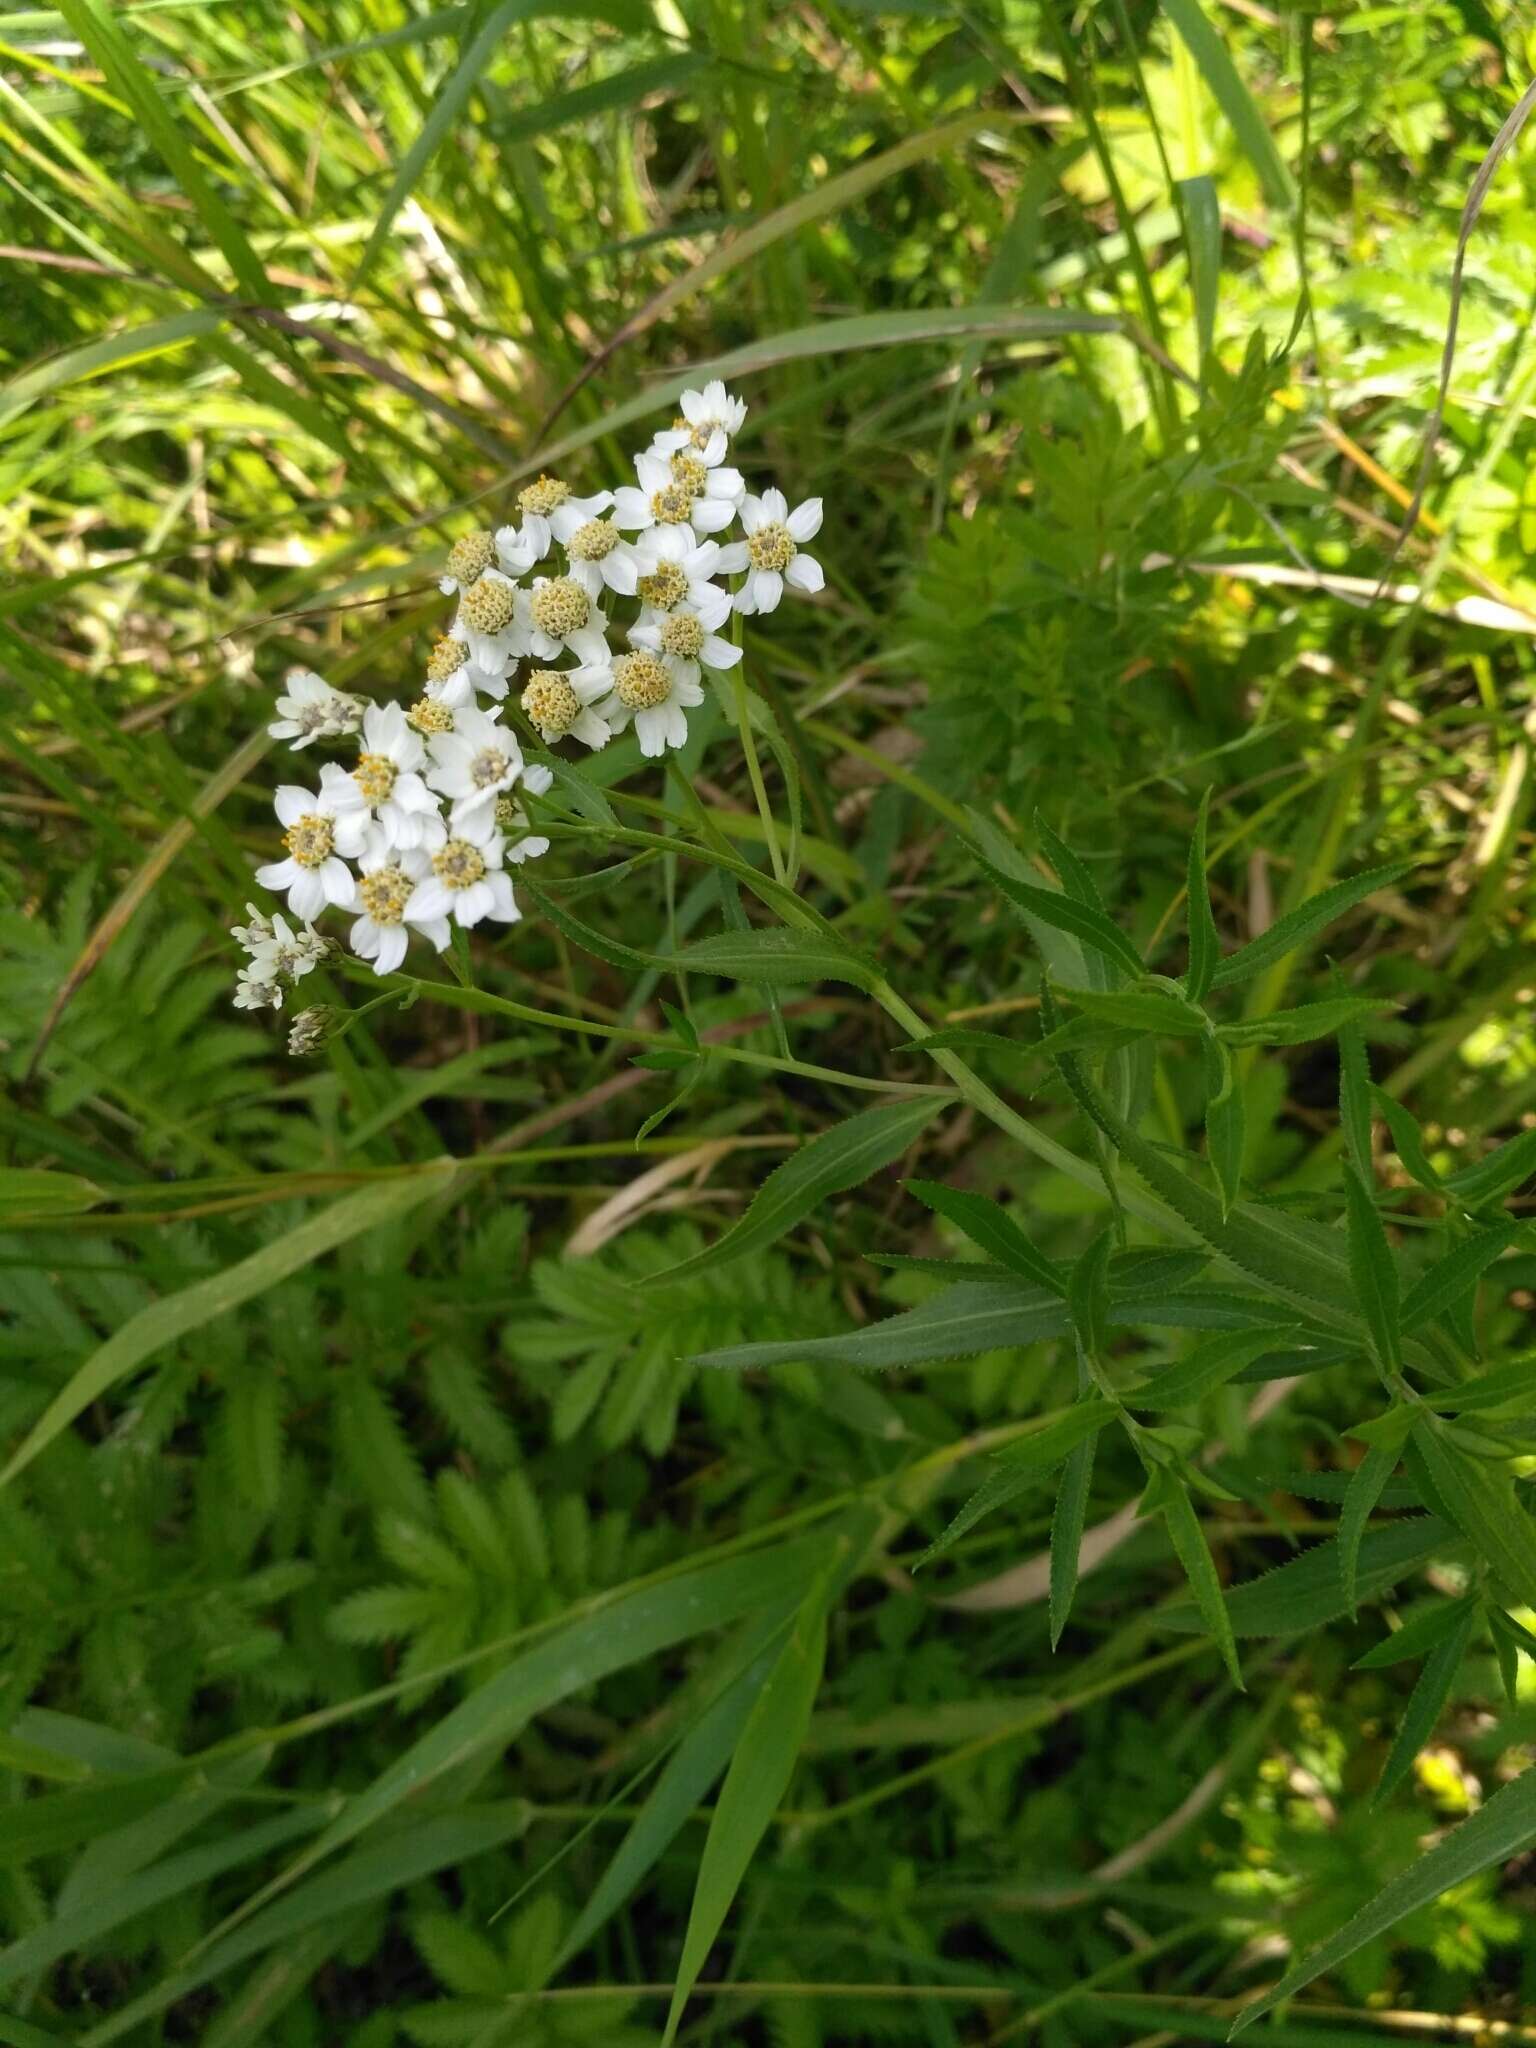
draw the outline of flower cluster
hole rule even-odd
[[[742,659],[739,643],[721,633],[733,614],[771,613],[787,589],[810,594],[823,588],[821,564],[804,550],[822,523],[819,499],[791,508],[775,488],[754,497],[727,458],[747,408],[717,380],[682,395],[680,416],[634,458],[635,484],[579,498],[565,480],[544,474],[518,494],[519,523],[463,536],[449,550],[440,589],[457,601],[452,625],[433,644],[414,703],[364,703],[306,670],[290,675],[269,732],[298,750],[321,738],[356,742],[352,765],[322,764],[316,789],[287,783],[275,792],[286,857],[257,868],[256,881],[285,898],[307,935],[297,940],[284,921],[260,918],[235,934],[251,955],[235,1001],[242,1007],[280,1007],[283,988],[311,967],[326,945],[309,922],[329,907],[351,914],[350,946],[382,976],[400,968],[413,933],[444,950],[453,928],[520,917],[507,869],[548,850],[519,799],[549,789],[551,769],[528,761],[505,715],[515,674],[518,708],[546,746],[568,738],[594,750],[633,725],[641,754],[656,758],[687,740],[687,712],[704,701],[703,671],[726,672]],[[615,600],[629,600],[636,611],[616,648]]]

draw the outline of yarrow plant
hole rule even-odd
[[[715,380],[682,394],[678,418],[633,458],[637,483],[578,497],[567,479],[543,474],[518,494],[519,522],[462,536],[449,550],[439,588],[457,601],[453,619],[429,652],[420,693],[410,705],[364,701],[305,669],[290,674],[267,731],[299,751],[320,740],[354,745],[351,764],[324,763],[315,789],[285,783],[274,796],[285,856],[257,868],[256,881],[285,898],[303,933],[257,911],[233,934],[250,957],[238,976],[237,1007],[273,1009],[328,948],[311,921],[330,908],[351,914],[350,947],[382,976],[399,970],[414,935],[443,952],[455,928],[516,921],[521,916],[507,869],[544,854],[550,841],[534,830],[522,799],[550,789],[552,769],[527,759],[507,709],[510,694],[530,733],[550,748],[567,739],[595,751],[632,726],[641,756],[654,760],[687,742],[689,713],[705,701],[705,671],[719,678],[741,663],[741,644],[723,632],[734,615],[772,612],[786,589],[809,595],[824,587],[822,566],[804,549],[822,524],[819,498],[791,508],[776,488],[754,497],[727,458],[747,407]],[[614,614],[621,601],[634,611],[621,627]]]

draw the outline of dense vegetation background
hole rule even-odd
[[[421,2045],[661,2041],[679,1968],[699,1975],[679,2039],[750,2045],[1197,2042],[1518,1775],[1536,1733],[1532,1664],[1458,1597],[1484,1582],[1454,1542],[1242,1646],[1244,1692],[1192,1612],[1174,1514],[1128,1520],[1144,1478],[1129,1439],[1107,1434],[1088,1468],[1081,1584],[1054,1657],[1044,1552],[1059,1508],[1047,1473],[915,1575],[916,1559],[988,1471],[981,1454],[1072,1398],[1071,1345],[1019,1342],[877,1378],[803,1348],[934,1300],[972,1243],[906,1186],[913,1177],[993,1198],[1050,1261],[1080,1260],[1110,1215],[1092,1123],[1034,1045],[1043,959],[969,850],[1047,882],[1056,831],[1152,965],[1181,971],[1187,847],[1205,796],[1214,919],[1228,951],[1342,876],[1411,863],[1251,987],[1247,1017],[1353,990],[1378,1004],[1343,1049],[1418,1120],[1340,1131],[1335,1038],[1237,1055],[1247,1125],[1220,1166],[1266,1214],[1344,1232],[1340,1147],[1369,1174],[1407,1280],[1424,1269],[1444,1179],[1536,1122],[1530,856],[1535,177],[1518,143],[1497,163],[1468,251],[1454,374],[1434,415],[1462,206],[1530,71],[1529,24],[1499,0],[1356,8],[1033,0],[625,0],[582,6],[71,0],[0,16],[0,509],[5,788],[0,795],[0,1429],[16,1461],[0,1478],[0,2042]],[[622,777],[673,833],[677,789],[622,741],[603,753],[539,877],[564,907],[475,952],[475,981],[527,1018],[389,1004],[305,1062],[231,1004],[234,921],[271,846],[269,703],[293,664],[381,698],[415,694],[447,546],[546,467],[600,488],[716,362],[751,404],[741,466],[825,502],[826,595],[746,630],[775,806],[802,816],[800,894],[881,969],[925,1029],[972,1030],[975,1067],[1078,1174],[952,1099],[879,1169],[739,1259],[659,1279],[741,1217],[770,1165],[934,1070],[859,986],[682,980],[628,959],[763,916],[686,857],[603,842]],[[1535,1822],[1344,1957],[1253,2038],[1310,2044],[1536,2036]],[[1333,1532],[1379,1388],[1362,1348],[1315,1371],[1245,1370],[1180,1409],[1201,1533],[1221,1586],[1247,1583]],[[702,717],[685,751],[708,839],[766,875],[769,854],[729,717]],[[1536,1245],[1513,1227],[1457,1324],[1466,1358],[1519,1356],[1536,1282]],[[1202,1147],[1202,1061],[1161,1039],[1141,1124],[1154,1148]],[[768,1058],[633,1061],[666,998],[710,1041]],[[782,1635],[784,1598],[821,1585],[826,1650]],[[1374,1503],[1383,1541],[1430,1495],[1409,1468]],[[697,1355],[775,1339],[788,1364],[700,1370]],[[1189,1349],[1167,1328],[1136,1339],[1151,1367]],[[1401,1623],[1431,1658],[1371,1661]],[[341,1007],[361,997],[336,969],[305,984]],[[1530,1469],[1518,1415],[1494,1451]]]

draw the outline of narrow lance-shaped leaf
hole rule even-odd
[[[1144,1384],[1123,1394],[1127,1406],[1159,1411],[1189,1405],[1229,1381],[1248,1364],[1265,1353],[1281,1347],[1295,1338],[1298,1324],[1278,1325],[1268,1329],[1221,1334],[1198,1346],[1187,1357],[1159,1371]]]
[[[1115,1416],[1114,1405],[1102,1396],[1085,1399],[1047,1420],[1042,1426],[1014,1442],[993,1461],[993,1471],[942,1532],[915,1561],[915,1570],[950,1548],[980,1520],[1038,1483],[1059,1463]]]
[[[1188,48],[1242,148],[1256,170],[1270,204],[1287,213],[1296,206],[1296,186],[1259,109],[1236,68],[1220,33],[1200,6],[1200,0],[1163,0],[1164,10]]]
[[[1090,1491],[1097,1440],[1096,1434],[1077,1446],[1066,1458],[1058,1489],[1051,1526],[1049,1564],[1049,1624],[1052,1651],[1056,1651],[1071,1611],[1078,1579],[1081,1548]]]
[[[1367,1524],[1399,1459],[1399,1447],[1378,1443],[1369,1446],[1363,1459],[1351,1477],[1339,1521],[1338,1544],[1341,1587],[1348,1612],[1353,1617],[1357,1611],[1357,1574],[1360,1546]]]
[[[1208,1153],[1221,1197],[1223,1216],[1229,1215],[1239,1196],[1246,1148],[1246,1121],[1241,1081],[1223,1044],[1215,1038],[1206,1038],[1202,1050],[1207,1097],[1205,1121]]]
[[[1185,980],[1186,993],[1192,1003],[1200,1004],[1210,991],[1220,956],[1220,946],[1210,903],[1207,867],[1206,839],[1210,793],[1208,789],[1203,795],[1188,854],[1187,875],[1187,908],[1189,957]]]
[[[1147,1032],[1184,1038],[1202,1037],[1209,1028],[1208,1021],[1200,1010],[1172,992],[1142,987],[1100,991],[1074,988],[1055,982],[1054,994],[1074,1005],[1095,1020],[1137,1033]]]
[[[1338,1033],[1340,1079],[1339,1102],[1341,1125],[1347,1159],[1364,1185],[1371,1185],[1374,1177],[1372,1104],[1369,1062],[1359,1019],[1347,1018],[1341,1024]]]
[[[1399,1727],[1374,1796],[1377,1805],[1386,1801],[1405,1778],[1437,1724],[1463,1660],[1477,1615],[1477,1602],[1471,1597],[1460,1603],[1455,1622],[1427,1657]]]
[[[1526,1605],[1536,1605],[1536,1525],[1517,1497],[1508,1473],[1462,1451],[1446,1433],[1453,1425],[1428,1421],[1414,1432],[1413,1441],[1423,1460],[1438,1497],[1453,1520],[1516,1598]]]
[[[879,973],[869,961],[821,934],[770,927],[741,933],[723,933],[696,942],[669,955],[657,955],[659,962],[678,971],[704,973],[767,986],[809,984],[825,980],[841,981],[867,990],[875,984]]]
[[[1066,1284],[1058,1264],[1039,1252],[1000,1205],[977,1194],[915,1177],[906,1183],[911,1192],[935,1212],[956,1226],[967,1238],[1001,1264],[1054,1293],[1065,1297]]]
[[[1343,1616],[1347,1610],[1341,1587],[1337,1543],[1331,1540],[1314,1545],[1300,1556],[1228,1591],[1224,1600],[1237,1637],[1285,1636],[1306,1633]],[[1465,1555],[1465,1546],[1451,1524],[1431,1514],[1406,1518],[1366,1532],[1359,1549],[1356,1589],[1359,1602],[1375,1599],[1435,1556]],[[1198,1609],[1181,1605],[1167,1610],[1161,1618],[1165,1627],[1182,1632],[1196,1631],[1202,1624]]]
[[[1476,1208],[1500,1198],[1536,1173],[1536,1127],[1498,1147],[1482,1160],[1445,1178],[1443,1188],[1468,1208]]]
[[[1275,1011],[1251,1021],[1218,1026],[1219,1034],[1226,1044],[1239,1048],[1254,1046],[1286,1046],[1311,1042],[1359,1024],[1362,1019],[1386,1007],[1381,1001],[1368,998],[1344,996],[1326,998],[1294,1008]]]
[[[1211,985],[1218,989],[1238,985],[1272,966],[1309,941],[1364,898],[1401,880],[1416,865],[1410,861],[1400,861],[1370,870],[1323,891],[1276,921],[1267,931],[1219,963]]]
[[[1511,1220],[1463,1239],[1418,1278],[1401,1303],[1401,1321],[1404,1332],[1411,1332],[1444,1313],[1473,1290],[1482,1274],[1501,1256],[1519,1234],[1521,1226]]]
[[[659,1282],[725,1264],[772,1243],[814,1213],[830,1195],[855,1187],[902,1155],[941,1109],[950,1106],[947,1097],[922,1096],[876,1107],[850,1117],[784,1160],[769,1174],[739,1221],[711,1246],[655,1276]]]
[[[1370,1084],[1371,1103],[1387,1125],[1398,1157],[1412,1178],[1427,1191],[1439,1193],[1442,1186],[1441,1178],[1429,1161],[1417,1122],[1409,1111],[1377,1085]]]
[[[1356,1659],[1352,1668],[1364,1670],[1389,1668],[1396,1663],[1419,1660],[1456,1631],[1465,1610],[1477,1607],[1476,1595],[1469,1594],[1457,1599],[1441,1599],[1411,1615],[1409,1619]]]
[[[1141,976],[1146,970],[1138,952],[1116,924],[1102,912],[1061,891],[1054,891],[1010,877],[972,849],[976,861],[1015,911],[1031,915],[1073,937],[1132,976]]]
[[[1234,1684],[1242,1691],[1244,1686],[1231,1619],[1197,1513],[1181,1480],[1165,1467],[1155,1469],[1141,1512],[1161,1512],[1203,1621],[1215,1641]]]
[[[1343,1168],[1347,1215],[1350,1273],[1359,1305],[1367,1323],[1380,1366],[1395,1373],[1401,1366],[1401,1344],[1398,1271],[1381,1220],[1367,1187],[1351,1166]]]

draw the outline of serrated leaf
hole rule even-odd
[[[1448,1699],[1465,1654],[1478,1611],[1477,1599],[1470,1596],[1455,1605],[1454,1617],[1427,1658],[1398,1729],[1373,1798],[1375,1804],[1384,1802],[1408,1774],[1418,1753],[1431,1736]]]
[[[1265,1574],[1229,1590],[1225,1597],[1233,1629],[1238,1637],[1292,1635],[1318,1628],[1346,1614],[1336,1540],[1330,1538]],[[1367,1532],[1360,1545],[1356,1577],[1357,1599],[1362,1603],[1377,1597],[1434,1557],[1455,1553],[1463,1548],[1456,1529],[1435,1515],[1406,1518]],[[1179,1632],[1191,1632],[1201,1626],[1196,1612],[1177,1606],[1160,1617],[1164,1625]]]
[[[1512,1782],[1500,1787],[1480,1809],[1421,1854],[1334,1935],[1295,1963],[1274,1987],[1243,2010],[1232,2028],[1233,2036],[1393,1927],[1399,1920],[1488,1868],[1506,1861],[1536,1843],[1536,1769],[1528,1769]]]
[[[1201,1038],[1210,1027],[1204,1013],[1178,996],[1159,990],[1132,987],[1102,991],[1074,988],[1054,982],[1054,994],[1074,1004],[1093,1020],[1139,1034],[1149,1033],[1186,1038]]]
[[[1343,1168],[1347,1217],[1350,1272],[1358,1302],[1365,1318],[1380,1365],[1395,1373],[1401,1367],[1401,1342],[1398,1270],[1378,1212],[1366,1185],[1350,1165]]]
[[[1427,1404],[1439,1411],[1455,1413],[1496,1408],[1509,1401],[1536,1396],[1536,1353],[1511,1361],[1493,1371],[1446,1390],[1437,1389],[1425,1396]]]
[[[1071,1322],[1084,1352],[1090,1359],[1101,1360],[1105,1354],[1110,1305],[1108,1279],[1113,1233],[1107,1228],[1084,1251],[1074,1265],[1068,1286],[1068,1303]]]
[[[658,963],[679,972],[704,973],[765,986],[808,985],[827,980],[843,982],[868,991],[879,979],[878,971],[870,961],[820,935],[780,927],[714,935],[657,958]]]
[[[1340,1582],[1347,1610],[1352,1617],[1357,1613],[1357,1568],[1360,1547],[1370,1516],[1380,1501],[1383,1491],[1399,1460],[1399,1449],[1395,1446],[1372,1444],[1350,1479],[1339,1522],[1338,1539]]]
[[[1522,1605],[1536,1605],[1536,1526],[1518,1498],[1508,1472],[1466,1455],[1447,1439],[1445,1424],[1427,1423],[1416,1429],[1412,1440],[1424,1462],[1436,1492],[1448,1515]]]
[[[1023,916],[1032,916],[1072,937],[1123,971],[1136,977],[1145,973],[1145,966],[1133,945],[1106,914],[1062,891],[1054,891],[1009,876],[973,848],[973,857],[1012,908]]]
[[[1476,1610],[1477,1596],[1469,1594],[1457,1599],[1440,1599],[1416,1613],[1355,1660],[1352,1669],[1379,1669],[1423,1657],[1458,1628],[1464,1610]]]
[[[807,1360],[846,1365],[868,1370],[890,1370],[1063,1336],[1069,1327],[1065,1304],[1057,1298],[1012,1279],[961,1282],[917,1308],[863,1329],[819,1339],[772,1340],[726,1347],[697,1354],[690,1363],[742,1371]]]
[[[992,1473],[914,1563],[914,1571],[950,1548],[981,1519],[1039,1483],[1052,1469],[1114,1418],[1115,1406],[1103,1397],[1087,1398],[1045,1420],[1041,1427],[1018,1439],[994,1459]]]
[[[1370,1088],[1371,1103],[1387,1125],[1399,1159],[1412,1178],[1427,1191],[1438,1193],[1444,1184],[1427,1158],[1418,1124],[1409,1111],[1373,1082]]]
[[[1205,1119],[1208,1156],[1220,1192],[1223,1218],[1228,1218],[1239,1196],[1246,1149],[1246,1119],[1241,1083],[1232,1066],[1228,1053],[1218,1040],[1206,1038],[1202,1050],[1207,1096]]]
[[[1374,1175],[1370,1068],[1363,1032],[1358,1020],[1346,1020],[1338,1031],[1340,1121],[1346,1156],[1364,1185],[1371,1185]],[[1342,980],[1335,972],[1335,982]]]
[[[971,1241],[1000,1264],[1063,1298],[1066,1294],[1066,1280],[1057,1264],[1038,1251],[1001,1205],[975,1193],[920,1179],[911,1179],[905,1184],[918,1199],[961,1231]]]
[[[1037,1043],[1024,1039],[1011,1039],[1001,1034],[962,1026],[947,1027],[906,1042],[897,1049],[904,1052],[933,1052],[941,1050],[978,1051],[1014,1057],[1033,1057],[1038,1050]]]
[[[1173,1472],[1161,1467],[1154,1474],[1143,1512],[1161,1511],[1205,1627],[1216,1642],[1233,1684],[1245,1691],[1231,1618],[1197,1513],[1183,1484]]]
[[[711,1246],[654,1276],[666,1282],[724,1264],[771,1244],[815,1212],[830,1195],[859,1185],[901,1156],[940,1111],[951,1106],[951,1097],[931,1095],[882,1104],[846,1119],[782,1161],[767,1177],[738,1222]]]
[[[1233,1378],[1245,1365],[1295,1336],[1297,1325],[1276,1325],[1268,1329],[1222,1334],[1198,1346],[1188,1356],[1157,1373],[1145,1383],[1124,1393],[1127,1406],[1158,1411],[1190,1405]]]
[[[1442,1184],[1445,1191],[1469,1208],[1476,1208],[1500,1198],[1536,1173],[1536,1128],[1532,1128],[1500,1146],[1476,1164],[1445,1177]]]
[[[1354,997],[1325,998],[1299,1007],[1271,1012],[1261,1019],[1219,1026],[1218,1035],[1227,1045],[1238,1048],[1258,1046],[1286,1046],[1306,1043],[1331,1035],[1386,1007],[1381,1001]]]
[[[1080,1555],[1097,1441],[1096,1436],[1077,1446],[1068,1456],[1063,1467],[1052,1518],[1049,1559],[1049,1620],[1052,1651],[1056,1650],[1070,1614],[1078,1579]]]
[[[1189,956],[1185,979],[1186,993],[1192,1003],[1199,1004],[1210,991],[1220,956],[1220,946],[1210,904],[1206,839],[1210,793],[1208,789],[1203,793],[1195,828],[1189,847],[1187,866],[1187,911]]]
[[[1522,1229],[1520,1224],[1510,1221],[1476,1233],[1455,1245],[1416,1280],[1401,1303],[1401,1328],[1408,1333],[1444,1314],[1474,1290],[1481,1275],[1502,1255]]]
[[[1267,931],[1218,964],[1211,986],[1217,989],[1233,987],[1268,969],[1308,942],[1365,897],[1402,879],[1416,864],[1412,861],[1398,861],[1368,871],[1323,891],[1276,921]]]

